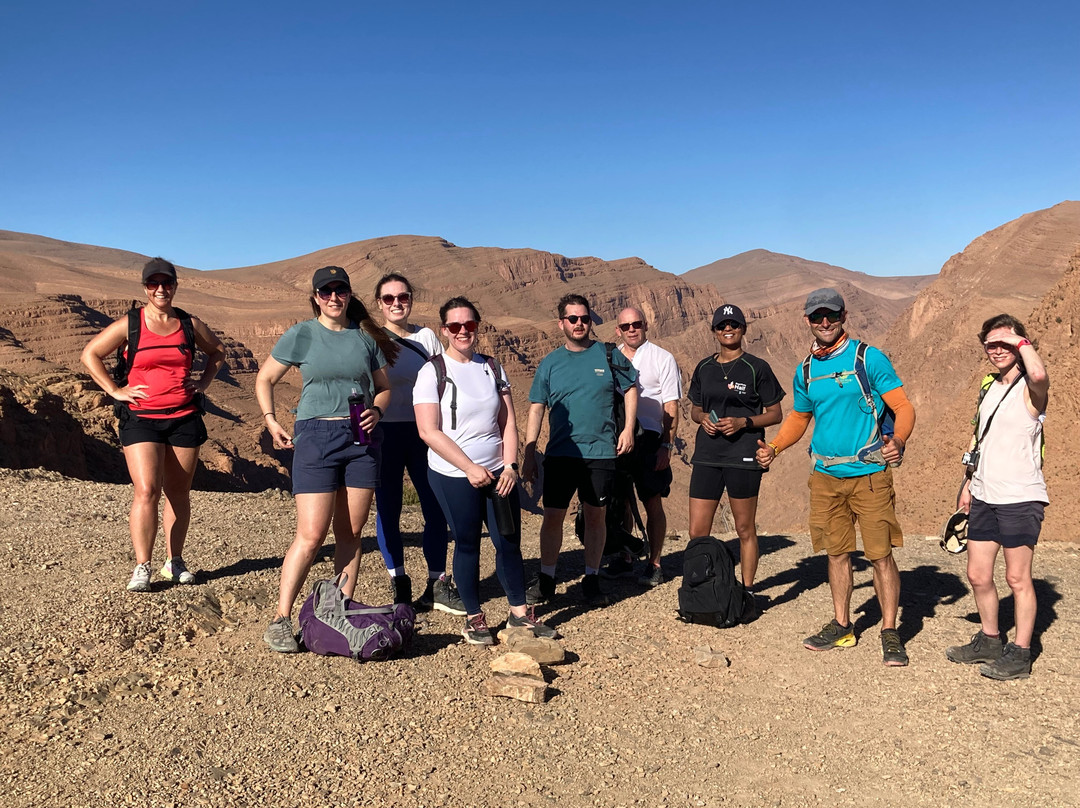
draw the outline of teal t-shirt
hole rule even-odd
[[[352,323],[347,329],[336,331],[327,329],[316,318],[293,325],[277,342],[271,352],[272,357],[283,364],[298,367],[303,378],[299,404],[296,411],[297,420],[348,416],[348,398],[353,389],[364,395],[366,406],[371,407],[374,389],[372,373],[386,365],[386,359],[372,337]]]
[[[852,457],[869,442],[875,429],[873,411],[863,396],[854,370],[857,341],[849,339],[847,346],[838,354],[823,360],[811,359],[809,389],[803,378],[801,363],[796,370],[793,384],[794,394],[793,407],[795,411],[812,414],[815,422],[811,444],[811,453],[829,457]],[[865,357],[867,373],[877,413],[883,412],[884,406],[881,395],[903,385],[888,359],[878,348],[868,346]],[[814,470],[839,478],[857,477],[883,470],[886,466],[870,463],[845,463],[825,468],[818,460]]]
[[[616,429],[613,406],[616,389],[622,394],[636,383],[637,374],[630,361],[618,351],[613,351],[611,363],[615,374],[614,380],[608,365],[605,346],[600,342],[595,342],[585,351],[570,351],[564,345],[545,356],[538,366],[529,394],[529,402],[545,404],[548,408],[550,435],[545,451],[547,456],[576,457],[592,459],[614,459],[616,455]]]

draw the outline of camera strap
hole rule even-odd
[[[1012,390],[1025,374],[1021,371],[1009,386],[1004,394],[988,417],[982,431],[981,436],[976,432],[976,440],[974,448],[976,452],[988,432],[996,412]]]

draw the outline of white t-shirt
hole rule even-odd
[[[440,404],[440,427],[443,433],[452,439],[473,462],[495,472],[503,469],[502,448],[502,433],[498,422],[501,400],[490,366],[476,354],[469,363],[460,363],[449,356],[445,358],[447,380],[441,403],[438,398],[436,369],[430,361],[419,372],[411,395],[414,404]],[[465,472],[457,468],[429,448],[428,463],[433,472],[452,477],[466,477]],[[457,407],[456,430],[453,426],[451,406],[456,386]],[[503,370],[501,381],[503,389],[509,389],[509,383]]]
[[[662,433],[663,403],[681,400],[681,376],[674,356],[666,350],[647,340],[635,352],[630,361],[638,373],[637,385],[639,392],[637,419],[644,430]],[[619,345],[619,350],[625,354],[624,345]]]
[[[985,434],[980,443],[980,460],[970,484],[970,495],[984,502],[997,505],[1030,502],[1049,503],[1042,469],[1041,446],[1042,418],[1030,414],[1025,401],[1024,390],[1027,383],[1026,377],[1021,379],[1010,392],[1008,384],[996,382],[991,385],[979,407],[979,435]],[[986,422],[996,407],[997,411],[987,431]]]
[[[443,353],[443,347],[437,336],[431,329],[414,325],[409,325],[410,334],[403,338],[388,332],[400,346],[399,354],[394,364],[386,366],[391,388],[391,400],[382,420],[389,422],[411,422],[415,420],[413,409],[412,393],[418,372],[426,363],[428,357]],[[414,348],[418,348],[423,352],[423,356]]]

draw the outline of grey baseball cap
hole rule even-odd
[[[806,300],[803,314],[808,315],[819,309],[823,308],[832,311],[845,311],[845,301],[838,291],[832,288],[822,288],[814,291],[809,294]]]

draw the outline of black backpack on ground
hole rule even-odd
[[[679,617],[686,622],[710,625],[723,628],[735,626],[741,622],[744,610],[745,588],[735,573],[735,561],[723,541],[707,536],[692,539],[684,550],[682,583],[678,591]]]

